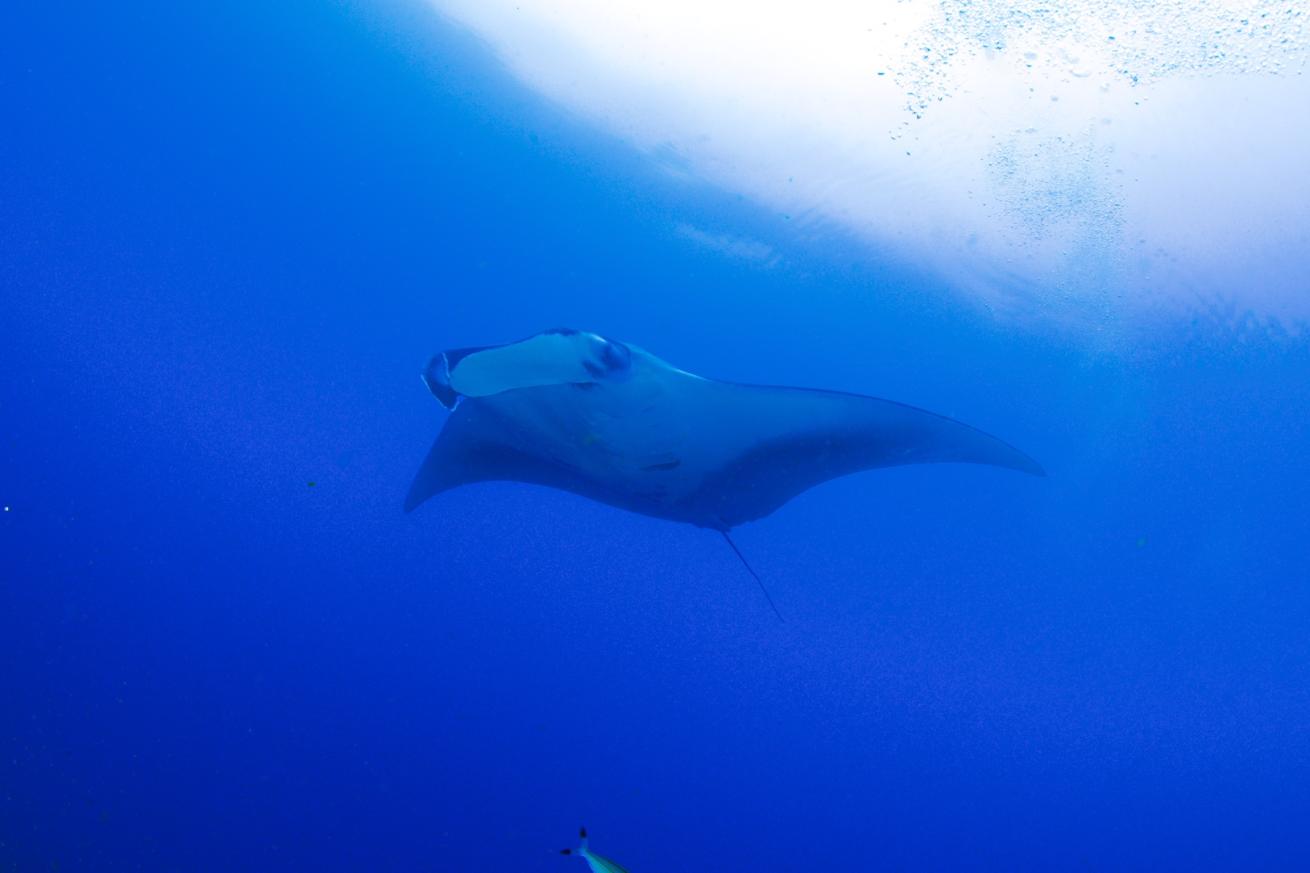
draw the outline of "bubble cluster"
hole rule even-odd
[[[1171,75],[1262,74],[1300,74],[1307,63],[1307,8],[1304,4],[1258,0],[1204,5],[1184,0],[1121,0],[1117,2],[1035,2],[1028,0],[942,0],[939,11],[905,40],[903,58],[891,75],[905,94],[907,110],[921,118],[933,105],[955,95],[960,87],[954,70],[961,58],[983,56],[1004,62],[1043,81],[1095,78],[1141,85]]]
[[[1060,265],[1054,272],[1072,285],[1062,290],[1076,294],[1084,281],[1099,286],[1105,278],[1097,266],[1111,262],[1119,247],[1124,221],[1116,187],[1112,182],[1110,149],[1099,143],[1093,130],[1081,136],[1043,134],[1028,128],[998,142],[986,158],[988,181],[1000,215],[1009,219],[1010,243],[1041,253],[1044,263]]]

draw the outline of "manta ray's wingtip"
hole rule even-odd
[[[1030,456],[1023,454],[1021,463],[1015,466],[1015,470],[1041,478],[1048,478],[1049,475],[1044,467],[1040,463]]]
[[[1023,457],[1026,462],[1025,466],[1021,468],[1021,471],[1040,478],[1049,478],[1049,474],[1042,464],[1030,456],[1024,453]]]
[[[405,494],[405,514],[408,515],[422,506],[424,500],[441,491],[441,468],[438,447],[440,443],[439,439],[432,446],[418,471]]]
[[[990,446],[983,449],[981,453],[967,460],[1005,468],[1046,479],[1049,475],[1043,465],[1026,452],[1009,443],[981,431],[975,431],[983,436],[984,440],[990,441]]]

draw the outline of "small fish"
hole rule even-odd
[[[580,843],[579,848],[573,849],[566,848],[559,851],[563,855],[578,855],[587,862],[592,873],[629,873],[626,869],[617,863],[593,852],[588,847],[587,829],[583,826],[579,831]]]

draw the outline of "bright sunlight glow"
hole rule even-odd
[[[1001,314],[1092,324],[1127,315],[1210,312],[1291,331],[1310,315],[1310,172],[1310,81],[1303,74],[1310,6],[1257,0],[1208,4],[1147,0],[892,2],[744,2],[732,0],[433,0],[444,15],[477,33],[524,83],[675,171],[746,196],[813,240],[833,229],[930,267]],[[714,239],[737,238],[736,228],[705,228]],[[751,244],[786,255],[770,240]]]

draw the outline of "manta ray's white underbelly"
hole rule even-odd
[[[704,464],[689,444],[690,423],[679,397],[668,390],[668,384],[640,371],[619,385],[597,384],[578,386],[560,386],[560,390],[525,392],[512,399],[514,409],[506,409],[509,418],[524,430],[522,444],[535,446],[549,460],[595,482],[663,503],[674,503],[691,492],[703,478]]]

